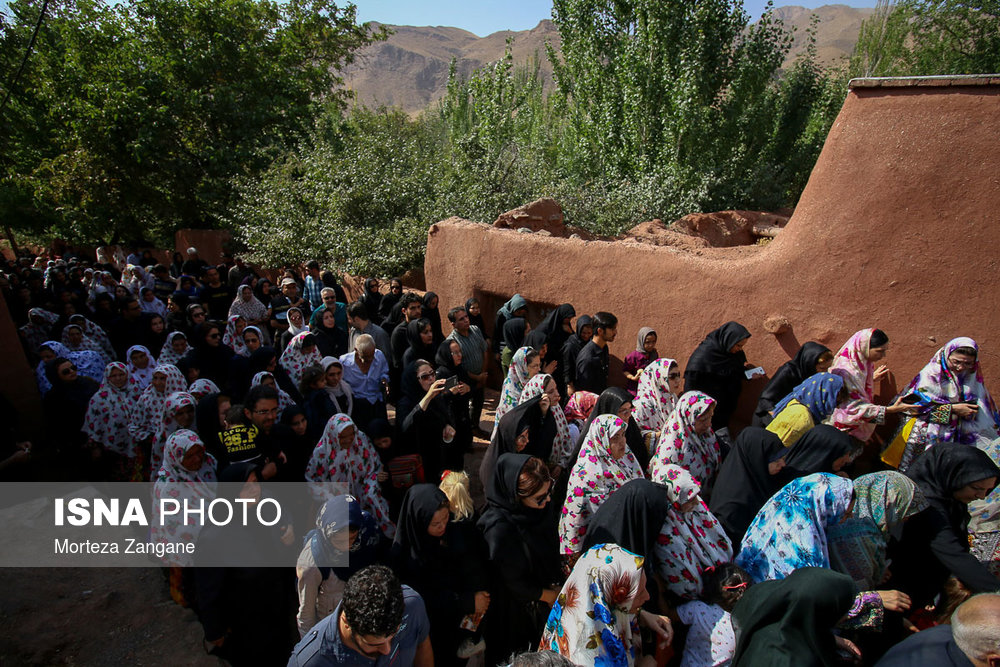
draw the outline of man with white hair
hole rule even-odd
[[[206,261],[200,258],[196,247],[189,247],[186,251],[187,258],[182,265],[182,273],[193,277],[197,280],[201,280],[202,273],[208,265]]]
[[[356,339],[353,352],[349,352],[339,357],[343,368],[343,379],[351,388],[354,400],[354,409],[353,420],[360,429],[366,430],[371,420],[377,418],[387,419],[386,400],[388,377],[388,363],[382,351],[377,349],[373,337],[367,334],[362,334]]]
[[[936,667],[1000,667],[1000,593],[983,593],[972,597],[958,607],[952,616],[950,625],[941,625],[919,632],[894,647],[877,663],[877,667],[909,667],[915,665],[932,665]]]

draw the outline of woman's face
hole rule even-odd
[[[336,364],[331,364],[326,372],[327,387],[335,388],[340,384],[342,377],[343,371],[341,366]]]
[[[741,352],[744,348],[748,339],[749,338],[744,338],[732,346],[729,350],[730,354],[735,354]]]
[[[156,372],[152,378],[151,383],[155,391],[162,393],[165,391],[167,378],[166,374],[160,372]]]
[[[323,375],[319,375],[311,382],[310,388],[314,390],[324,389],[326,386],[326,378],[324,373]]]
[[[564,332],[569,333],[573,333],[573,328],[571,322],[572,318],[564,318],[561,325]]]
[[[187,449],[180,464],[186,469],[193,472],[199,471],[204,462],[205,450],[203,446],[196,444]]]
[[[352,425],[345,428],[338,436],[338,443],[342,449],[349,449],[354,444],[356,431],[354,426]]]
[[[669,390],[673,395],[678,396],[681,394],[683,386],[683,377],[678,365],[672,364],[669,369],[667,377]]]
[[[867,356],[867,360],[872,363],[874,363],[883,359],[887,356],[888,348],[888,343],[879,347],[870,348]]]
[[[109,374],[108,378],[110,383],[115,387],[122,388],[127,384],[128,377],[125,372],[118,368],[114,368]]]
[[[356,540],[359,533],[358,528],[349,528],[338,531],[331,536],[329,541],[332,547],[341,552],[348,552]]]
[[[137,350],[130,355],[130,359],[133,366],[137,369],[144,369],[148,367],[149,363],[149,356],[144,352],[140,350]]]
[[[456,366],[461,365],[463,358],[460,344],[456,342],[452,342],[449,347],[450,352],[453,364]]]
[[[417,377],[423,391],[428,392],[435,379],[435,374],[430,365],[422,365],[417,368]]]
[[[626,429],[623,429],[609,439],[609,451],[612,457],[616,460],[620,460],[625,455],[626,449]]]
[[[57,372],[61,380],[65,383],[69,383],[75,381],[77,378],[77,368],[72,362],[66,361],[59,365]]]
[[[699,435],[703,435],[711,429],[711,425],[715,410],[716,405],[714,402],[704,413],[695,419],[693,427],[694,432]]]
[[[294,433],[298,436],[304,436],[306,433],[308,425],[307,419],[304,414],[298,414],[293,417],[290,425]]]
[[[472,316],[476,316],[480,315],[481,311],[480,305],[478,301],[473,301],[467,308],[468,315]]]
[[[276,369],[277,365],[277,356],[272,356],[267,363],[265,370],[270,373],[274,373]],[[273,386],[273,379],[272,384]]]
[[[301,327],[303,321],[303,317],[300,311],[296,310],[294,311],[289,311],[288,318],[291,323],[297,327]]]
[[[436,511],[427,527],[427,532],[430,537],[440,538],[445,534],[450,514],[449,507],[442,507]]]
[[[627,423],[631,417],[633,409],[633,405],[632,402],[626,402],[621,405],[621,407],[617,410],[616,415],[617,417],[624,422]]]
[[[198,325],[204,322],[206,318],[206,314],[204,310],[200,309],[195,309],[190,313],[191,320],[194,325]]]
[[[584,342],[588,342],[592,339],[593,335],[593,329],[592,325],[586,325],[581,328],[580,337]]]
[[[529,379],[533,377],[539,373],[541,369],[541,355],[536,355],[527,365],[527,371]]]
[[[153,333],[158,334],[163,332],[165,328],[165,323],[162,317],[156,316],[150,320],[150,328]]]
[[[421,329],[420,334],[421,341],[424,346],[429,346],[433,341],[433,331],[431,325],[428,325]]]
[[[241,299],[245,302],[249,302],[253,295],[252,289],[250,286],[246,286],[241,289],[240,293]]]
[[[235,323],[235,331],[236,335],[241,335],[245,329],[247,325],[246,319],[239,317]]]
[[[275,388],[276,383],[274,377],[269,375],[262,378],[260,384],[268,387]]]
[[[855,456],[853,452],[850,452],[836,459],[832,464],[832,468],[833,472],[840,472],[843,468],[851,463]]]
[[[74,347],[78,347],[82,343],[83,339],[83,334],[81,330],[77,327],[71,327],[67,329],[67,336],[70,346]]]
[[[392,444],[392,439],[389,435],[384,437],[378,438],[373,439],[373,444],[377,449],[381,450],[385,450],[390,448]]]
[[[243,337],[245,345],[250,352],[253,352],[260,348],[261,344],[260,338],[255,331],[245,332]]]
[[[558,388],[554,380],[550,377],[545,384],[544,391],[549,400],[550,406],[558,406],[561,398],[558,391]]]
[[[647,582],[644,570],[639,570],[640,575],[637,592],[629,612],[634,613],[638,612],[642,607],[650,598],[647,588]]]
[[[534,495],[523,498],[521,500],[522,505],[532,509],[542,509],[547,505],[551,497],[552,482],[547,482]]]
[[[182,354],[186,352],[187,348],[187,343],[186,339],[182,336],[175,336],[171,342],[171,349],[177,354]]]
[[[56,358],[56,354],[51,349],[47,348],[40,348],[39,353],[40,358],[44,363]]]
[[[522,452],[526,448],[529,443],[529,435],[530,437],[529,429],[525,429],[523,432],[518,435],[515,441],[515,446],[518,453]]]
[[[818,359],[815,368],[815,373],[824,373],[828,372],[833,362],[833,353],[823,353]]]
[[[434,296],[428,304],[428,308],[431,310],[437,309],[439,301],[438,297]]]
[[[180,429],[188,428],[193,424],[195,413],[194,406],[186,405],[175,412],[175,419]]]
[[[646,353],[650,353],[654,351],[656,346],[657,338],[656,333],[652,333],[645,336],[643,344],[643,348]]]
[[[380,283],[376,280],[372,279],[369,283],[368,289],[369,293],[378,293],[380,288]]]
[[[147,290],[142,293],[142,297],[145,302],[150,303],[155,299],[155,294],[151,290]]]
[[[219,347],[221,339],[221,334],[219,329],[213,327],[207,332],[205,340],[208,345],[214,347]]]
[[[331,329],[336,327],[336,321],[334,313],[328,309],[323,312],[321,319],[323,327],[327,329]]]
[[[970,503],[976,500],[982,500],[989,494],[997,482],[997,477],[992,477],[974,482],[961,488],[953,493],[954,499],[966,504]]]
[[[115,290],[115,296],[119,299],[125,299],[129,293],[127,289],[124,286],[118,285]]]
[[[954,373],[962,375],[974,368],[976,363],[976,357],[970,355],[954,352],[947,357],[946,362],[948,369]]]

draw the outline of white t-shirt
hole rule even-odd
[[[680,667],[722,667],[730,664],[736,648],[735,637],[730,614],[717,605],[710,605],[698,600],[679,605],[677,612],[681,621],[686,625],[690,626]]]

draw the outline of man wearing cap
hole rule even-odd
[[[304,320],[308,321],[311,314],[311,309],[308,302],[298,294],[298,286],[294,279],[287,277],[280,281],[281,293],[272,300],[271,304],[272,314],[271,325],[276,334],[288,330],[288,318],[287,311],[293,307],[299,308],[302,312]]]

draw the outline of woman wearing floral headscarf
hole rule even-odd
[[[222,343],[232,349],[235,354],[245,357],[249,357],[249,351],[248,351],[242,335],[247,325],[247,320],[240,315],[231,315],[227,321],[226,328],[222,339]]]
[[[138,448],[129,432],[129,417],[135,396],[129,383],[128,368],[122,362],[110,362],[106,368],[103,381],[97,392],[91,397],[84,423],[83,430],[92,446],[102,449],[107,469],[113,481],[142,481],[142,468]]]
[[[126,353],[126,361],[128,366],[130,381],[137,389],[137,393],[144,391],[150,384],[157,361],[146,347],[141,345],[136,345],[129,348]]]
[[[823,423],[835,410],[844,385],[843,378],[832,373],[816,373],[797,386],[774,406],[767,430],[777,435],[785,447],[790,447],[817,424]]]
[[[245,320],[248,326],[259,326],[266,323],[269,319],[269,309],[254,295],[253,290],[250,284],[244,283],[238,288],[236,297],[231,305],[229,312],[229,317],[236,315],[242,316]]]
[[[758,513],[743,539],[740,552],[734,562],[745,570],[756,582],[785,578],[795,570],[805,567],[830,567],[827,530],[841,521],[849,512],[853,498],[853,484],[850,480],[828,473],[817,473],[791,481],[771,498]]]
[[[187,391],[194,397],[196,401],[201,400],[204,396],[215,393],[216,394],[221,393],[221,390],[216,383],[211,380],[204,378],[200,378],[191,383]]]
[[[558,653],[577,665],[593,665],[597,667],[631,667],[641,655],[640,625],[650,628],[660,637],[661,646],[671,642],[673,633],[669,620],[642,610],[642,606],[649,598],[643,566],[644,558],[613,544],[603,544],[592,547],[580,558],[559,594],[546,623],[540,646]]]
[[[676,406],[683,384],[683,378],[676,360],[667,358],[659,358],[648,364],[639,378],[632,416],[644,434],[651,432],[660,432]]]
[[[106,331],[94,322],[88,319],[84,315],[76,313],[70,316],[69,319],[70,324],[75,324],[81,327],[84,335],[92,341],[97,343],[108,359],[113,359],[114,355],[114,350]]]
[[[970,552],[996,576],[1000,577],[1000,491],[997,486],[984,500],[977,500],[969,504],[970,522],[968,528],[970,539]],[[1000,437],[982,449],[996,465],[1000,466]]]
[[[29,352],[33,354],[37,353],[43,343],[52,337],[52,331],[59,319],[58,315],[41,308],[31,308],[28,312],[28,323],[20,327],[19,332],[24,339]]]
[[[571,457],[573,453],[575,442],[570,433],[565,413],[559,406],[559,396],[557,384],[554,377],[547,374],[540,373],[529,380],[521,394],[518,404],[523,404],[535,397],[544,394],[549,395],[549,412],[553,415],[556,428],[556,433],[552,446],[548,464],[553,473],[553,477],[558,478],[572,463]]]
[[[305,476],[307,481],[320,483],[327,482],[346,484],[348,492],[359,500],[363,509],[371,513],[387,537],[394,537],[395,527],[390,520],[388,504],[382,495],[377,476],[382,471],[381,462],[369,439],[354,423],[348,415],[336,413],[328,422],[307,466]]]
[[[70,323],[63,330],[61,338],[63,343],[67,349],[75,352],[82,351],[91,351],[99,355],[106,364],[111,362],[112,358],[101,346],[98,342],[86,335],[83,325],[75,323]]]
[[[176,365],[189,351],[189,347],[186,335],[180,331],[174,331],[169,333],[157,359],[160,364],[167,364]]]
[[[898,400],[891,406],[874,405],[874,382],[888,374],[888,366],[882,365],[876,370],[873,365],[886,356],[889,340],[887,335],[879,329],[870,328],[856,332],[837,353],[829,372],[842,377],[849,398],[834,410],[831,423],[837,428],[848,433],[862,442],[866,442],[871,438],[877,424],[883,424],[887,414],[910,411],[911,407],[903,404]]]
[[[676,596],[689,600],[698,599],[702,592],[702,573],[709,569],[731,561],[733,553],[731,543],[721,525],[699,496],[700,486],[688,472],[679,466],[667,465],[660,467],[651,481],[665,485],[671,506],[667,513],[654,550],[657,568],[666,583],[667,589]]]
[[[196,433],[188,429],[180,429],[170,435],[165,444],[163,460],[155,472],[153,494],[154,499],[151,541],[155,543],[196,543],[202,524],[192,518],[187,524],[182,514],[164,516],[162,522],[159,513],[161,499],[182,497],[189,502],[214,498],[217,480],[215,458],[206,452],[204,445]],[[179,553],[164,555],[164,561],[169,565],[180,567],[193,565],[193,555],[179,549]]]
[[[320,364],[322,357],[316,345],[314,335],[307,331],[303,331],[292,338],[282,353],[279,362],[293,382],[297,385],[301,382],[302,371],[308,366]]]
[[[196,400],[194,396],[186,392],[176,392],[167,396],[159,422],[153,437],[151,452],[151,471],[154,476],[163,463],[164,449],[167,440],[176,430],[192,428],[194,423]]]
[[[559,533],[560,553],[567,557],[580,552],[591,516],[610,495],[628,481],[645,477],[633,454],[628,450],[625,438],[626,423],[614,415],[601,415],[592,422],[585,441],[570,475],[567,494],[559,520]]]
[[[151,439],[155,434],[162,416],[165,403],[168,396],[176,392],[184,392],[186,385],[183,376],[176,366],[160,363],[154,370],[150,385],[141,393],[135,406],[131,413],[129,423],[129,432],[133,440],[137,443]]]
[[[716,404],[715,400],[706,394],[696,391],[691,391],[682,395],[663,428],[650,464],[650,474],[656,476],[661,465],[674,464],[686,469],[704,488],[712,484],[720,463],[720,449],[711,425]]]
[[[580,438],[582,428],[588,421],[592,412],[598,401],[598,395],[587,391],[577,391],[568,399],[564,412],[567,421],[572,442],[577,442]]]
[[[528,381],[541,370],[541,360],[537,351],[529,347],[521,347],[514,353],[509,370],[503,384],[497,405],[495,419],[494,433],[501,417],[518,404],[523,390]]]
[[[899,469],[904,471],[928,448],[942,442],[952,442],[971,445],[979,443],[984,445],[1000,436],[1000,414],[995,403],[985,385],[979,361],[979,347],[972,338],[960,337],[950,341],[936,352],[929,362],[899,395],[916,406],[916,414],[904,428],[909,427]]]
[[[53,386],[46,371],[46,363],[58,357],[66,359],[75,365],[80,375],[94,380],[98,383],[102,381],[106,364],[102,363],[100,355],[88,350],[73,352],[60,342],[50,340],[43,343],[38,349],[38,353],[41,360],[36,369],[36,377],[40,393],[44,397]]]

